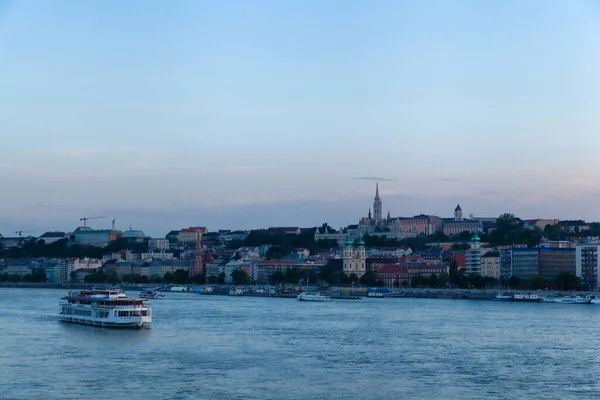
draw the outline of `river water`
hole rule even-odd
[[[67,291],[52,289],[4,289],[0,290],[0,399],[390,399],[600,399],[600,340],[600,307],[591,305],[530,304],[483,301],[420,299],[369,299],[323,303],[300,302],[288,299],[209,296],[187,293],[167,293],[167,299],[151,301],[154,315],[152,329],[139,331],[111,330],[58,322],[56,315],[59,300]]]

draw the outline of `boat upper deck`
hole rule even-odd
[[[120,305],[122,306],[127,305],[141,305],[146,299],[134,298],[129,298],[126,294],[121,291],[115,290],[83,290],[77,291],[69,292],[68,296],[63,297],[62,300],[66,300],[70,303],[91,304],[99,304],[115,306]]]

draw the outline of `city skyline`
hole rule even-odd
[[[8,235],[17,230],[73,230],[83,216],[110,215],[122,230],[132,225],[153,236],[192,224],[233,230],[277,226],[316,226],[326,221],[335,227],[358,221],[372,203],[375,182],[379,180],[384,214],[410,216],[421,213],[448,216],[459,202],[467,215],[496,216],[507,211],[521,217],[600,220],[596,207],[600,192],[597,156],[600,147],[598,107],[600,102],[599,7],[595,2],[509,1],[498,4],[469,1],[422,3],[387,1],[367,2],[343,1],[288,3],[275,2],[144,2],[141,8],[135,3],[66,1],[53,3],[0,1],[0,34],[10,39],[0,43],[0,75],[11,78],[0,81],[0,233]],[[109,218],[91,226],[111,227]]]

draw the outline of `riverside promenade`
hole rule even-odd
[[[280,285],[191,285],[161,284],[133,284],[121,283],[116,285],[84,283],[61,284],[49,283],[1,282],[0,288],[46,288],[70,290],[77,289],[90,289],[94,287],[102,287],[119,288],[125,290],[141,290],[145,288],[157,288],[168,293],[193,293],[203,295],[229,295],[259,297],[294,298],[301,292],[305,290],[326,293],[334,299],[352,299],[358,297],[368,297],[368,293],[371,288],[363,287],[348,287],[336,286],[332,287]],[[539,290],[535,291],[528,290],[492,289],[457,289],[415,288],[372,288],[382,293],[382,298],[416,298],[449,299],[482,300],[492,300],[498,295],[506,292],[527,294],[534,293],[541,297],[544,297],[551,294],[566,295],[577,293],[583,293],[600,296],[600,292]],[[180,292],[171,292],[170,287],[180,287],[185,289]]]

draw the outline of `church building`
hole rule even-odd
[[[343,252],[343,271],[346,275],[355,274],[360,278],[366,271],[366,255],[365,244],[361,235],[355,243],[351,238],[349,234],[347,234],[347,238],[345,242],[345,246]]]

